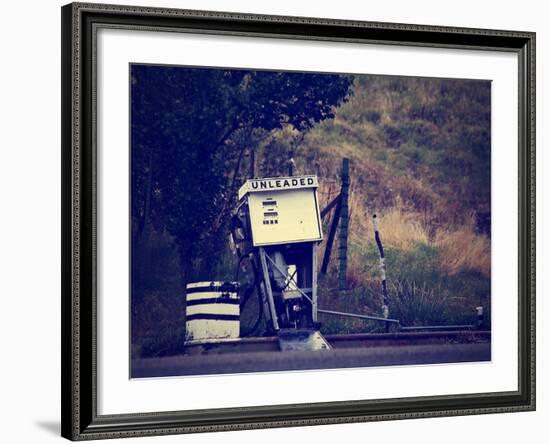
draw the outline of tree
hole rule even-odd
[[[175,238],[178,245],[184,274],[189,278],[195,270],[194,263],[199,260],[210,261],[225,234],[221,229],[233,202],[244,152],[253,148],[246,143],[246,135],[265,133],[288,126],[304,132],[323,120],[334,117],[334,108],[347,99],[350,93],[351,77],[343,75],[155,66],[151,65],[131,65],[132,220],[133,252],[141,255],[140,245],[147,244],[149,230],[166,230]]]

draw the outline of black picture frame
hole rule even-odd
[[[78,3],[73,3],[62,7],[62,98],[62,305],[62,436],[72,440],[110,438],[353,422],[524,411],[535,410],[535,33],[526,32],[351,21],[313,18],[274,16]],[[95,127],[96,107],[94,78],[95,32],[98,27],[109,27],[234,35],[431,47],[514,52],[518,58],[519,74],[519,134],[518,143],[519,175],[518,194],[519,198],[518,339],[518,391],[445,396],[432,396],[383,400],[345,401],[306,404],[140,413],[102,416],[97,413],[96,343],[96,176],[97,172]]]

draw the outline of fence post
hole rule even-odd
[[[348,236],[349,214],[348,200],[349,196],[349,186],[350,182],[349,173],[349,159],[344,157],[342,164],[342,170],[341,177],[342,185],[340,199],[340,216],[339,239],[339,286],[340,290],[345,290],[347,286],[347,246]]]
[[[341,197],[339,194],[338,197],[332,202],[336,202],[336,206],[330,228],[328,237],[327,239],[321,267],[321,274],[325,275],[327,272],[331,254],[332,250],[332,246],[339,222],[340,216],[341,206],[340,201]]]

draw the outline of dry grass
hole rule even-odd
[[[380,233],[384,246],[410,252],[419,244],[433,245],[438,251],[442,269],[452,275],[465,270],[477,270],[485,276],[490,277],[491,269],[491,240],[486,236],[475,232],[475,224],[473,214],[469,217],[465,224],[455,229],[441,228],[436,231],[434,236],[430,236],[429,231],[419,214],[409,212],[399,207],[392,207],[377,216]],[[350,235],[352,241],[365,246],[374,239],[372,216],[361,204],[356,195],[352,193],[350,197]]]
[[[450,220],[445,223],[438,223],[439,218],[434,216],[435,208],[427,209],[423,212],[409,204],[409,200],[419,201],[416,195],[414,199],[402,198],[404,190],[422,192],[422,182],[409,177],[402,178],[405,184],[401,184],[398,180],[387,180],[390,184],[387,190],[388,195],[380,195],[380,191],[370,185],[369,180],[380,180],[378,176],[385,176],[385,170],[376,167],[372,161],[362,159],[353,161],[360,164],[363,174],[353,174],[356,180],[352,182],[349,197],[350,241],[366,250],[372,247],[374,236],[372,216],[376,211],[382,240],[385,247],[405,251],[410,251],[420,244],[430,245],[437,249],[441,265],[441,269],[452,275],[465,270],[475,270],[490,278],[491,266],[491,242],[488,237],[475,231],[475,218],[472,213],[459,222]],[[321,208],[325,207],[339,192],[338,164],[333,164],[334,169],[325,173],[331,178],[321,181],[319,192]],[[357,277],[365,274],[363,261],[350,255],[348,265],[350,269],[356,271]],[[438,202],[435,206],[444,207]]]
[[[441,264],[444,269],[452,275],[464,269],[476,270],[489,277],[491,272],[491,240],[486,236],[475,233],[474,228],[473,216],[471,216],[469,222],[455,231],[438,230],[435,235],[434,244],[440,252],[441,258]]]
[[[415,247],[419,243],[429,243],[428,231],[421,222],[420,217],[416,214],[407,212],[398,207],[393,207],[388,209],[383,214],[377,214],[377,218],[381,237],[384,245],[398,249],[408,251]],[[371,214],[361,207],[357,194],[352,193],[350,197],[350,204],[351,226],[350,233],[356,243],[365,243],[374,239],[374,231]]]
[[[412,213],[407,213],[398,208],[391,208],[383,214],[377,216],[380,231],[384,244],[393,247],[406,251],[411,249],[419,243],[429,243],[428,233],[420,221],[418,216]]]

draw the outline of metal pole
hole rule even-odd
[[[419,326],[401,327],[401,331],[439,331],[437,330],[445,331],[468,330],[473,330],[476,328],[474,325],[467,324],[463,325],[449,325]]]
[[[372,316],[356,314],[352,313],[341,312],[330,310],[318,309],[318,312],[321,313],[346,317],[358,318],[361,319],[379,321],[387,323],[391,323],[400,324],[400,321],[395,319],[384,318]]]
[[[481,305],[476,307],[477,317],[478,318],[477,323],[478,328],[480,328],[483,326],[484,320],[484,307]]]
[[[250,148],[249,153],[249,175],[251,179],[255,178],[255,152],[254,148]]]
[[[339,287],[341,290],[345,290],[347,286],[347,247],[348,235],[349,213],[348,205],[349,189],[350,180],[349,175],[349,159],[344,158],[342,164],[342,175],[341,173],[342,184],[340,204],[340,216],[339,239]]]
[[[277,331],[279,331],[279,327],[272,291],[266,260],[266,254],[264,249],[260,247],[259,252],[261,265],[264,278],[264,282],[266,290],[268,302],[272,319],[273,328]]]
[[[311,286],[312,296],[312,319],[315,324],[317,321],[317,307],[318,309],[317,302],[317,244],[313,242],[312,247],[312,282]]]
[[[291,157],[288,162],[288,176],[293,176],[295,168],[295,162],[293,158],[294,157]]]

